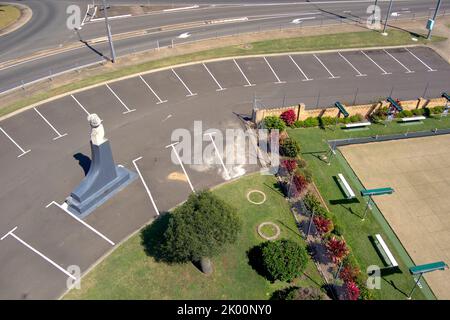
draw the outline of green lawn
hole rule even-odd
[[[332,158],[330,167],[318,158],[319,154],[326,152],[328,148],[325,141],[336,139],[350,138],[399,133],[429,130],[435,128],[450,128],[450,118],[443,118],[443,120],[433,119],[426,119],[423,124],[404,126],[394,123],[386,126],[373,123],[369,130],[353,131],[346,131],[339,128],[334,132],[331,128],[323,129],[316,128],[300,129],[288,129],[289,135],[300,143],[303,157],[307,162],[313,173],[314,181],[330,209],[335,215],[344,228],[344,235],[363,270],[368,266],[373,264],[383,266],[383,263],[367,236],[380,233],[396,257],[401,257],[400,262],[402,274],[389,275],[383,278],[381,290],[373,290],[374,296],[379,299],[405,299],[405,293],[409,293],[414,283],[407,269],[412,263],[408,256],[377,208],[372,212],[368,214],[364,222],[360,221],[366,206],[364,200],[358,196],[358,203],[346,204],[333,201],[345,199],[337,183],[332,178],[342,172],[347,178],[353,190],[361,190],[362,186],[357,178],[339,151],[336,157]],[[414,299],[434,298],[431,292],[416,290]]]
[[[1,30],[5,28],[13,23],[20,18],[20,11],[16,6],[8,5],[0,5],[0,30]]]
[[[334,49],[367,47],[401,45],[424,43],[428,43],[424,37],[419,37],[415,35],[419,40],[415,42],[411,40],[411,33],[399,30],[389,30],[389,36],[385,37],[376,31],[366,31],[313,36],[307,36],[254,42],[245,47],[240,45],[224,47],[156,60],[121,68],[121,69],[94,76],[65,85],[50,89],[19,100],[9,105],[0,105],[0,116],[4,115],[42,100],[85,87],[106,81],[133,74],[163,67],[190,62],[200,61],[217,58],[258,54],[262,54],[279,53],[297,51],[306,51]],[[431,41],[434,42],[445,40],[445,38],[434,35]]]
[[[236,244],[226,248],[221,256],[213,259],[215,272],[210,276],[205,276],[191,264],[175,265],[168,265],[164,263],[158,263],[151,257],[147,256],[141,243],[140,234],[134,236],[118,248],[108,257],[83,278],[81,284],[81,290],[73,290],[66,295],[65,299],[269,299],[275,290],[286,287],[287,283],[277,281],[272,284],[259,275],[248,263],[246,251],[264,240],[257,233],[257,226],[262,222],[271,221],[277,224],[281,230],[281,237],[292,239],[304,244],[296,228],[295,220],[289,209],[289,205],[282,195],[274,186],[276,179],[272,176],[265,176],[254,174],[222,186],[214,190],[217,195],[236,207],[243,223],[243,229]],[[310,260],[304,275],[292,284],[306,286],[322,286],[322,280],[314,264]],[[253,189],[262,190],[266,195],[268,200],[262,205],[255,205],[248,202],[246,196],[248,192]]]

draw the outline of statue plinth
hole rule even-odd
[[[99,123],[95,128],[90,120],[92,126],[91,141],[91,152],[92,156],[91,163],[88,173],[66,200],[68,206],[68,210],[82,218],[86,216],[121,190],[137,178],[136,174],[122,166],[116,166],[113,159],[111,147],[108,140],[103,137],[103,126]]]

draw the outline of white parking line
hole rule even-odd
[[[286,83],[286,81],[281,81],[277,74],[276,74],[274,70],[266,58],[267,57],[263,57],[263,58],[267,64],[277,80],[276,84]]]
[[[113,246],[116,244],[100,232],[79,218],[73,214],[68,210],[68,206],[67,203],[63,203],[62,205],[59,204],[54,201],[53,201],[47,205],[46,208],[50,207],[51,205],[55,205],[65,212],[70,216],[82,224],[89,229],[108,242]]]
[[[210,138],[214,147],[217,157],[218,157],[221,164],[224,170],[225,174],[225,180],[227,180],[231,179],[231,177],[228,170],[227,169],[224,163],[221,155],[220,154],[216,144],[215,143],[213,136],[212,135],[216,132],[212,132],[210,133],[205,133],[206,136],[207,134]]]
[[[332,79],[341,78],[338,76],[334,76],[321,60],[314,54],[313,55],[316,59],[325,69],[330,75],[330,77],[328,78]]]
[[[154,95],[158,100],[157,104],[159,104],[167,102],[167,100],[162,100],[156,93],[143,77],[140,74],[139,76],[140,78],[149,89]]]
[[[406,73],[414,73],[414,71],[413,71],[408,68],[401,62],[391,54],[387,51],[384,48],[383,50],[384,52],[397,62],[406,70]]]
[[[296,62],[292,57],[290,54],[289,57],[294,64],[297,68],[302,74],[305,79],[301,80],[304,81],[309,81],[313,80],[312,78],[308,78],[308,77],[304,72],[299,66]]]
[[[213,79],[219,88],[220,89],[216,89],[216,91],[222,91],[227,89],[225,88],[223,88],[211,72],[205,64],[204,62],[203,65],[204,67]]]
[[[180,142],[175,142],[177,143],[173,143],[165,147],[166,148],[172,147],[172,150],[175,154],[179,163],[180,164],[185,175],[187,179],[189,185],[193,193],[195,193],[194,187],[193,186],[186,171],[182,162],[176,149],[175,150],[175,145],[176,145]]]
[[[71,278],[75,280],[77,280],[77,278],[71,274],[66,270],[36,249],[23,240],[21,238],[14,234],[14,232],[17,228],[17,226],[14,228],[1,238],[0,240],[4,240],[6,237],[10,235],[23,245],[32,251],[37,254],[48,262],[66,275]]]
[[[247,85],[243,85],[246,87],[256,86],[254,85],[256,84],[251,84],[249,80],[242,70],[238,63],[237,63],[235,59],[233,59],[234,62],[237,67],[243,76],[246,81],[247,81]]]
[[[89,116],[90,114],[77,99],[72,95],[71,96],[81,109]]]
[[[14,143],[14,144],[22,153],[17,157],[19,158],[26,154],[30,152],[32,150],[28,150],[26,151],[15,141],[6,133],[2,127],[0,127],[0,131],[2,131],[9,140]]]
[[[348,59],[339,52],[338,51],[338,55],[352,67],[357,73],[356,77],[357,76],[367,76],[367,74],[362,74]]]
[[[144,157],[140,157],[136,159],[135,159],[132,161],[140,177],[146,191],[150,199],[155,211],[157,215],[159,215],[159,211],[154,200],[152,195],[141,173],[136,163],[138,161],[142,159]]]
[[[36,112],[50,127],[57,135],[58,136],[52,139],[55,140],[56,140],[67,135],[67,133],[61,134],[46,118],[35,108],[33,108]]]
[[[108,84],[105,84],[106,86],[111,92],[118,100],[126,110],[126,111],[122,113],[125,114],[132,112],[137,110],[135,109],[129,109],[127,106],[119,97],[112,89]]]
[[[193,93],[184,82],[175,71],[172,67],[171,69],[174,74],[183,85],[188,92],[189,94],[186,96],[188,97],[197,95],[197,93]]]
[[[407,48],[404,49],[408,52],[415,58],[420,62],[427,68],[429,72],[438,71],[434,69],[433,69],[429,66],[413,53]]]
[[[383,72],[382,75],[393,74],[391,73],[386,72],[380,65],[379,65],[370,57],[364,52],[363,51],[359,51],[364,55],[371,61]]]

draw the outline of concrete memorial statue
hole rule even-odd
[[[90,140],[91,152],[91,164],[88,173],[78,186],[74,190],[66,200],[68,206],[68,210],[80,217],[85,217],[115,194],[124,188],[136,178],[136,174],[122,166],[115,165],[109,140],[105,138],[105,133],[102,121],[97,114],[90,114],[87,119],[91,128]]]

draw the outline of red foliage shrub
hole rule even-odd
[[[355,282],[351,281],[350,282],[346,282],[344,286],[345,288],[345,296],[347,300],[356,300],[359,298],[360,294],[360,290],[356,284]]]
[[[340,240],[335,237],[332,238],[327,241],[326,246],[329,252],[331,258],[334,263],[339,263],[349,252],[349,250],[344,240]]]
[[[330,221],[329,219],[319,216],[315,216],[313,220],[314,224],[316,227],[317,231],[321,234],[325,234],[331,231],[332,225],[331,219]]]
[[[293,109],[289,109],[281,114],[280,117],[286,124],[288,126],[292,126],[296,120],[296,115],[294,110]]]
[[[358,275],[359,277],[360,272],[359,268],[351,266],[352,265],[345,265],[340,272],[340,278],[345,282],[356,282]]]
[[[305,177],[299,174],[298,174],[294,176],[292,180],[291,191],[291,195],[295,197],[299,196],[301,194],[306,191],[309,183],[308,182]]]
[[[292,159],[281,160],[283,161],[281,163],[282,167],[286,168],[289,173],[292,173],[297,167],[297,161],[293,159]]]

